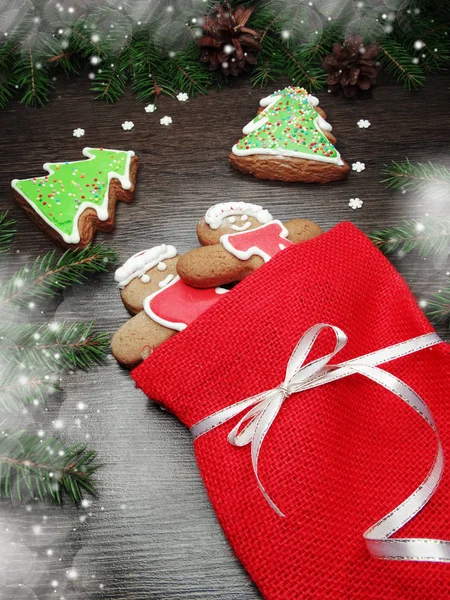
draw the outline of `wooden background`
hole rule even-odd
[[[14,269],[54,246],[11,201],[10,179],[41,175],[44,161],[80,160],[83,146],[133,149],[141,160],[134,203],[118,205],[115,234],[97,236],[118,250],[122,261],[141,249],[168,242],[183,252],[196,245],[195,224],[211,204],[221,201],[242,200],[264,204],[277,219],[304,217],[315,220],[326,230],[342,220],[351,220],[365,232],[415,216],[448,213],[448,205],[432,196],[425,199],[387,190],[380,182],[382,165],[393,159],[441,160],[449,163],[450,93],[446,77],[429,79],[424,90],[412,93],[386,79],[370,94],[353,102],[323,92],[318,95],[338,138],[338,147],[347,162],[364,161],[367,169],[361,173],[352,172],[348,181],[324,186],[263,182],[231,170],[226,155],[245,124],[254,116],[262,92],[246,83],[185,102],[161,97],[155,114],[149,114],[130,94],[113,106],[92,99],[87,78],[58,82],[50,104],[43,109],[27,109],[16,103],[0,113],[0,209],[10,208],[19,229],[7,269]],[[193,456],[190,434],[173,417],[155,408],[133,384],[129,376],[111,357],[103,367],[63,377],[63,393],[49,400],[48,410],[16,417],[19,422],[54,433],[52,421],[62,420],[64,435],[97,450],[103,466],[98,475],[100,495],[90,507],[4,504],[0,504],[0,582],[0,598],[81,600],[85,598],[179,600],[254,600],[260,596],[233,555],[209,505]],[[100,276],[65,295],[56,306],[44,307],[43,319],[58,319],[95,320],[99,326],[112,332],[128,318],[111,273]],[[393,260],[419,299],[424,299],[446,279],[446,255],[436,260],[413,256]],[[354,211],[347,205],[352,196],[364,200],[363,209]],[[174,118],[171,127],[160,126],[159,119],[166,114]],[[72,137],[73,128],[84,127],[87,135],[79,139]],[[120,123],[132,119],[136,128],[124,133]],[[371,120],[370,129],[359,129],[356,124],[360,118]]]

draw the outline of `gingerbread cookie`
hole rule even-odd
[[[129,311],[136,314],[114,334],[111,344],[112,353],[119,362],[128,367],[135,366],[145,358],[158,346],[177,332],[185,328],[203,312],[218,301],[227,290],[222,288],[196,289],[186,285],[177,275],[176,266],[179,257],[174,246],[162,245],[134,255],[120,268],[116,271],[115,278],[119,285],[123,302]]]
[[[245,173],[249,173],[258,178],[291,182],[308,182],[324,183],[344,179],[350,171],[349,165],[343,160],[335,147],[336,139],[331,133],[332,127],[325,119],[326,115],[322,110],[318,110],[318,100],[302,88],[288,87],[260,100],[260,104],[263,109],[243,130],[244,136],[233,147],[228,159],[233,167]]]
[[[118,200],[129,203],[132,199],[135,185],[138,160],[133,151],[122,151],[97,148],[85,148],[82,153],[90,160],[56,163],[46,163],[43,168],[48,171],[48,175],[21,180],[15,179],[11,183],[16,201],[20,204],[35,223],[60,245],[70,248],[83,248],[92,241],[96,230],[111,231],[114,225],[115,207]]]
[[[323,233],[321,228],[311,221],[304,219],[294,219],[283,223],[273,219],[268,211],[259,206],[245,203],[228,203],[212,206],[197,226],[197,234],[201,243],[207,240],[208,245],[192,250],[181,257],[177,264],[177,271],[183,281],[192,287],[207,288],[239,281],[246,277],[280,251],[291,245],[311,239]],[[244,229],[245,223],[252,223]],[[240,228],[236,232],[234,226]]]

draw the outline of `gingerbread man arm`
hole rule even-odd
[[[200,247],[190,251],[180,258],[177,264],[177,271],[183,281],[189,285],[199,288],[206,288],[240,281],[262,265],[265,261],[259,256],[252,256],[246,260],[241,260],[226,250],[220,242],[214,245]],[[294,244],[314,238],[322,233],[322,229],[311,221],[304,219],[293,219],[284,224],[288,232],[287,239]]]
[[[138,364],[149,355],[155,348],[175,334],[176,331],[164,327],[148,317],[146,313],[142,311],[137,314],[121,326],[115,333],[111,341],[111,350],[116,360],[125,366],[130,368]]]
[[[222,244],[214,244],[216,245],[204,246],[191,250],[181,257],[177,265],[177,271],[183,281],[189,285],[198,288],[209,288],[242,280],[249,275],[257,268],[261,266],[264,262],[262,258],[255,256],[246,261],[241,260],[231,254],[224,248]]]

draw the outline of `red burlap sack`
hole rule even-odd
[[[227,435],[239,416],[195,440],[195,452],[209,497],[233,549],[265,598],[272,600],[317,599],[450,599],[450,564],[380,560],[370,557],[362,536],[364,531],[405,499],[424,479],[434,459],[436,444],[432,430],[413,410],[392,393],[358,373],[327,385],[292,395],[284,403],[263,444],[259,462],[260,477],[269,495],[287,517],[278,517],[260,493],[251,465],[250,446],[239,448],[228,444]],[[433,331],[401,277],[369,240],[351,224],[343,223],[318,238],[283,251],[229,293],[185,330],[170,339],[131,374],[145,393],[177,415],[187,427],[225,407],[282,383],[287,363],[298,340],[312,325],[322,322],[338,326],[349,336],[348,344],[332,362],[340,362]],[[444,449],[450,450],[450,370],[449,347],[443,343],[381,366],[411,386],[425,401],[434,415]],[[402,537],[450,538],[450,470],[449,466],[437,491],[429,503],[400,533]],[[325,331],[314,348],[312,359],[332,350],[332,336]]]

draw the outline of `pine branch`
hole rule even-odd
[[[8,250],[10,246],[12,240],[16,231],[15,226],[15,221],[11,219],[8,219],[8,211],[4,211],[6,212],[0,213],[0,255]]]
[[[102,63],[101,72],[97,72],[93,83],[91,87],[92,91],[99,92],[95,99],[101,99],[111,103],[115,102],[124,94],[129,76],[129,57],[127,51],[116,57],[108,57]]]
[[[0,435],[0,497],[12,499],[17,496],[19,500],[23,501],[36,498],[49,500],[60,504],[63,500],[65,494],[72,501],[78,503],[85,493],[95,496],[96,492],[93,477],[99,466],[96,461],[95,452],[89,451],[82,445],[66,446],[61,439],[51,437],[47,438],[24,431],[14,432],[3,430]]]
[[[316,67],[311,64],[306,63],[302,63],[302,57],[300,53],[296,53],[287,48],[283,48],[283,52],[287,58],[287,62],[285,68],[285,72],[288,77],[293,80],[294,85],[303,87],[310,91],[321,89],[324,86],[326,77],[321,67]]]
[[[105,52],[102,46],[93,40],[93,36],[84,28],[84,24],[81,19],[78,24],[72,29],[71,37],[69,43],[69,47],[77,52],[85,59],[90,60],[93,56],[104,57]]]
[[[258,64],[254,69],[251,78],[251,82],[253,86],[265,87],[270,83],[275,81],[278,74],[274,69],[270,60],[267,56],[263,58],[261,58]]]
[[[22,365],[27,369],[48,369],[56,371],[78,368],[87,369],[103,361],[109,348],[109,336],[104,332],[93,331],[93,323],[64,323],[36,324],[20,324],[14,323],[1,325],[0,348],[0,358],[4,364]]]
[[[39,34],[34,26],[31,31],[27,31],[25,38],[20,43],[20,55],[23,60],[18,60],[13,64],[12,73],[17,86],[24,91],[21,102],[29,106],[42,106],[48,102],[51,90],[53,86],[49,72],[50,66],[47,59],[60,50],[59,42],[53,37]]]
[[[8,103],[12,99],[16,84],[17,84],[16,78],[10,73],[12,72],[4,71],[0,73],[0,108],[5,108]]]
[[[317,60],[320,64],[327,54],[331,53],[333,45],[336,41],[344,38],[344,33],[342,25],[343,24],[331,22],[325,27],[320,38],[316,41],[303,45],[298,55],[300,60],[306,63],[313,63]]]
[[[196,44],[192,43],[182,52],[177,52],[172,58],[170,63],[173,68],[173,80],[176,87],[191,96],[196,92],[202,94],[206,94],[212,83],[212,74],[200,60],[200,50]]]
[[[205,64],[199,62],[199,50],[194,42],[169,57],[164,47],[158,47],[155,41],[161,39],[160,27],[169,25],[168,17],[158,12],[150,24],[134,30],[129,47],[122,51],[127,57],[123,60],[118,57],[112,36],[102,35],[98,27],[103,8],[99,7],[75,21],[70,31],[49,35],[39,29],[40,6],[23,20],[23,26],[0,47],[0,107],[6,106],[17,88],[22,90],[22,102],[39,107],[48,101],[52,87],[52,76],[56,69],[70,76],[91,68],[93,57],[102,60],[92,87],[98,97],[112,103],[122,95],[129,79],[139,100],[147,101],[163,94],[174,96],[179,91],[204,93],[213,85],[219,90],[232,80],[217,72],[210,72]],[[368,15],[369,8],[360,7],[356,13],[352,3],[333,22],[322,19],[323,31],[321,35],[314,33],[312,42],[309,21],[310,9],[300,2],[232,0],[229,5],[234,9],[241,3],[254,9],[248,25],[261,33],[262,51],[251,77],[253,85],[264,86],[281,76],[292,78],[294,83],[312,90],[323,86],[325,75],[321,68],[323,57],[331,51],[332,43],[343,37],[348,22],[357,12],[362,18]],[[382,46],[379,59],[394,76],[409,89],[422,87],[426,74],[444,70],[450,65],[450,7],[438,0],[414,0],[413,6],[419,11],[399,9],[398,21],[392,22],[392,32],[375,41]],[[183,22],[191,23],[188,7],[183,12]],[[209,0],[204,5],[205,14],[215,4],[215,0]],[[417,40],[423,40],[425,45],[419,49],[414,45]],[[198,11],[193,8],[191,16],[198,18]],[[315,9],[320,15],[320,4]]]
[[[386,254],[391,254],[398,252],[404,255],[414,250],[418,250],[420,256],[423,257],[439,253],[445,249],[450,247],[450,218],[440,218],[428,216],[418,220],[409,220],[405,221],[400,225],[391,227],[381,230],[372,232],[369,237],[375,245]]]
[[[68,77],[79,74],[78,73],[80,65],[76,54],[74,50],[70,50],[65,52],[59,52],[48,58],[48,62],[50,66],[58,68],[63,71],[66,76]]]
[[[425,46],[419,50],[414,49],[414,43],[411,41],[408,47],[410,53],[415,53],[417,59],[419,59],[421,66],[425,73],[430,74],[445,70],[450,63],[450,40],[449,36],[445,36],[438,33],[427,39]]]
[[[394,40],[390,39],[385,39],[382,44],[379,44],[380,52],[378,56],[379,61],[386,66],[387,70],[393,74],[397,81],[401,82],[408,89],[416,89],[424,85],[424,76],[421,67],[413,62],[413,57],[405,50],[401,44]]]
[[[170,96],[175,96],[177,92],[168,73],[170,66],[170,61],[162,56],[161,52],[156,48],[147,35],[145,38],[139,38],[131,45],[131,54],[133,67],[132,80],[132,87],[137,96],[137,100],[144,101],[149,100],[164,93]]]
[[[431,299],[427,303],[427,316],[433,324],[441,324],[449,325],[450,321],[450,286],[447,286],[438,292],[432,295]]]
[[[56,296],[67,287],[85,280],[88,273],[105,271],[110,264],[114,264],[117,259],[116,251],[99,244],[92,246],[88,246],[82,250],[68,250],[57,260],[54,251],[48,253],[42,258],[38,258],[31,265],[27,265],[21,269],[3,285],[0,291],[0,309],[10,303],[21,306],[26,306],[29,302]]]
[[[387,176],[382,182],[391,188],[396,189],[400,188],[412,191],[420,191],[430,185],[437,186],[442,186],[442,191],[447,194],[450,200],[450,169],[432,162],[424,163],[417,162],[413,163],[406,158],[406,161],[399,163],[392,161],[390,165],[386,165],[381,173]]]
[[[40,374],[37,369],[29,370],[24,370],[20,366],[4,368],[0,378],[0,409],[9,413],[16,413],[20,412],[25,408],[32,405],[43,406],[45,403],[45,394],[57,392],[60,389],[57,375],[44,370]]]

